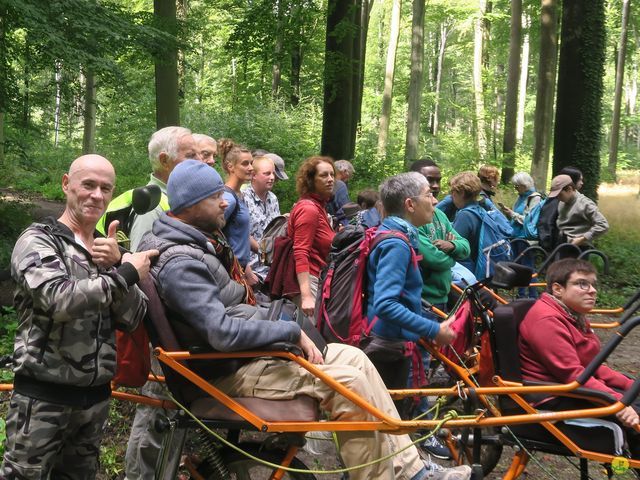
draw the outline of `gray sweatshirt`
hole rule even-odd
[[[300,336],[300,328],[295,322],[258,320],[260,310],[243,303],[232,305],[237,302],[231,300],[235,295],[228,295],[229,282],[236,283],[227,276],[221,276],[220,263],[215,255],[211,245],[203,233],[193,227],[163,213],[154,224],[152,232],[144,236],[140,244],[142,250],[157,248],[162,252],[151,272],[156,282],[159,294],[169,311],[179,316],[181,321],[196,331],[198,335],[216,350],[226,352],[258,348],[280,341],[298,343]],[[175,249],[179,246],[188,247]]]
[[[566,236],[568,241],[580,237],[584,236],[587,241],[591,242],[597,237],[606,233],[609,228],[609,224],[594,202],[583,194],[576,192],[574,198],[567,203],[559,202],[557,224],[559,231]]]

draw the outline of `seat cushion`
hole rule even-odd
[[[264,420],[273,422],[282,421],[317,421],[319,417],[319,409],[317,400],[305,395],[301,395],[291,400],[269,400],[252,397],[234,397],[233,399],[248,410]],[[218,420],[226,420],[243,421],[243,418],[213,398],[208,397],[195,400],[191,405],[191,410],[193,414],[200,418]]]

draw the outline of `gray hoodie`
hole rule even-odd
[[[605,234],[609,228],[609,224],[594,202],[583,194],[576,192],[576,195],[568,203],[559,202],[557,224],[559,231],[566,236],[568,241],[580,237],[585,237],[588,242],[592,242],[598,236]]]
[[[155,280],[158,292],[168,310],[171,321],[177,316],[179,322],[189,326],[198,335],[217,351],[226,352],[253,349],[281,341],[297,343],[300,337],[300,327],[294,322],[255,319],[262,313],[260,309],[241,303],[244,296],[237,294],[238,284],[232,280],[217,258],[212,246],[203,233],[193,227],[163,213],[155,222],[151,233],[145,234],[138,250],[158,249],[161,253],[151,272]]]

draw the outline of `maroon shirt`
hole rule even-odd
[[[328,256],[335,233],[330,226],[325,208],[325,202],[321,200],[319,196],[312,194],[301,198],[294,206],[290,214],[288,227],[289,235],[293,240],[293,247],[296,269],[296,273],[309,272],[309,274],[318,277],[322,268],[326,265]]]
[[[519,344],[521,367],[523,379],[561,383],[567,383],[574,381],[601,349],[600,341],[586,320],[585,332],[579,328],[577,320],[551,295],[544,293],[529,311],[519,328]],[[623,396],[613,388],[625,391],[631,387],[633,381],[624,375],[602,364],[585,384],[585,387],[608,393],[618,399]]]

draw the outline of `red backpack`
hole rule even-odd
[[[348,226],[334,237],[328,263],[321,275],[315,314],[317,321],[315,325],[327,342],[337,342],[358,346],[363,335],[368,335],[375,322],[369,323],[366,314],[366,276],[367,260],[371,251],[383,240],[393,237],[400,238],[410,245],[409,239],[399,231],[380,230],[376,227],[365,230],[361,227]],[[417,258],[412,247],[412,263],[417,263]]]
[[[143,321],[131,332],[116,330],[116,372],[112,380],[115,384],[127,387],[140,387],[146,383],[151,369],[149,338]]]

